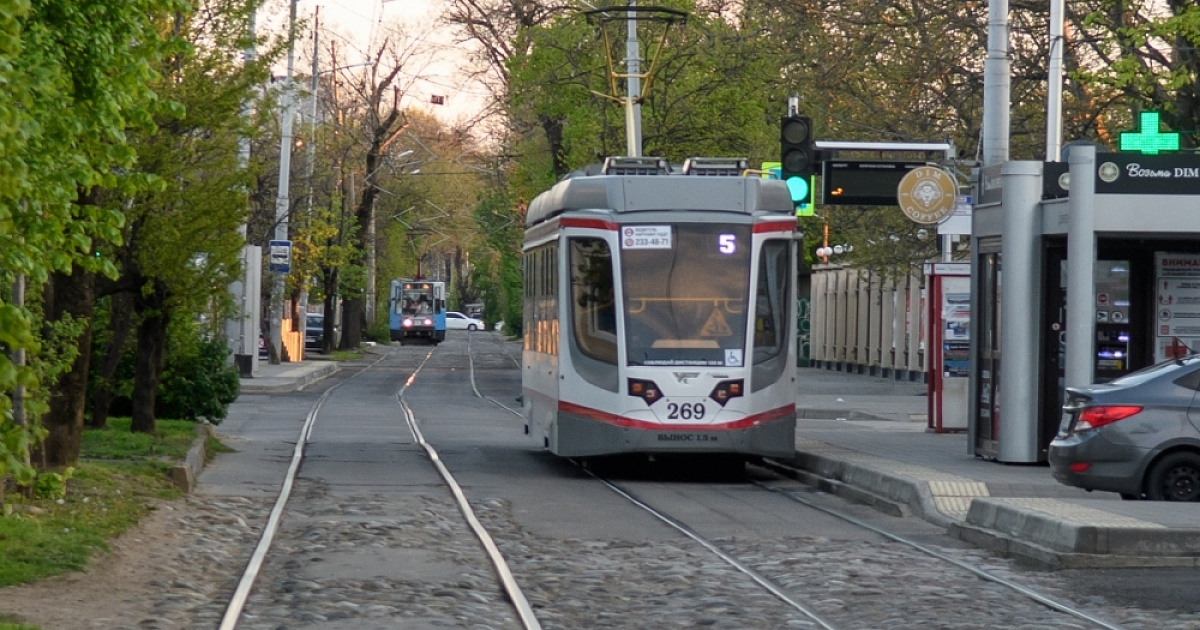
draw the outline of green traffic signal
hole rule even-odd
[[[813,193],[810,179],[815,173],[817,165],[817,158],[812,130],[812,119],[794,114],[783,118],[780,123],[780,165],[781,177],[787,185],[790,197],[795,205],[800,206],[811,204]]]
[[[788,178],[785,182],[791,199],[794,204],[808,203],[810,187],[806,178],[801,176],[794,176]]]

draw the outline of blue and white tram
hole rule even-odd
[[[691,158],[678,168],[659,158],[608,158],[599,171],[571,175],[534,199],[528,209],[524,242],[524,306],[523,403],[530,433],[557,455],[586,457],[630,453],[662,454],[683,453],[788,457],[794,454],[795,402],[795,277],[798,234],[793,204],[782,181],[745,176],[745,159]]]
[[[444,283],[421,280],[396,279],[390,282],[389,309],[389,321],[390,337],[392,341],[399,341],[401,345],[418,341],[436,345],[445,339],[446,331],[446,304]]]

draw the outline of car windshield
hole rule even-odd
[[[1200,354],[1193,354],[1176,359],[1170,359],[1159,363],[1119,377],[1106,384],[1114,386],[1131,386],[1140,384],[1160,377],[1173,378],[1172,374],[1182,371],[1189,371],[1200,363]]]
[[[749,226],[705,224],[623,226],[621,233],[621,252],[628,359],[629,365],[693,365],[738,367],[743,365],[749,288],[749,259],[751,248]]]
[[[323,326],[323,316],[319,315],[308,315],[306,319],[306,324],[307,328],[319,328]]]

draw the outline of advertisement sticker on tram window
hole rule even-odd
[[[621,249],[672,249],[672,235],[670,226],[636,225],[638,226],[625,226],[621,228]]]

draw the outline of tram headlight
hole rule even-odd
[[[431,318],[427,318],[423,320],[423,324],[426,326],[431,326],[433,325],[433,321]]]
[[[662,392],[654,382],[649,380],[629,378],[628,381],[628,387],[629,395],[642,398],[648,405],[652,405],[662,398]]]
[[[412,327],[414,322],[411,318],[405,318],[402,322],[402,326],[405,328],[410,328]]]
[[[723,407],[727,403],[729,399],[742,396],[744,389],[744,381],[740,379],[720,381],[710,394],[710,398],[715,401]]]

